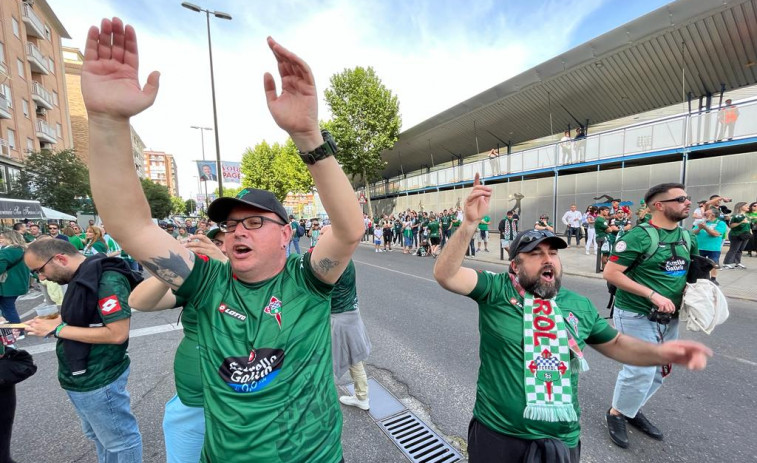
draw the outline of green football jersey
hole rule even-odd
[[[310,253],[290,255],[282,271],[271,279],[255,283],[243,283],[235,277],[229,264],[211,260],[196,259],[192,273],[175,294],[186,299],[197,314],[206,425],[202,461],[232,463],[288,461],[338,462],[342,459],[341,438],[342,418],[332,372],[330,325],[330,296],[333,286],[322,282],[311,272]]]
[[[332,297],[331,314],[353,311],[358,309],[358,301],[356,285],[356,275],[354,262],[351,259],[348,265],[339,279],[335,284],[331,297]]]
[[[605,240],[608,234],[607,230],[608,226],[607,219],[604,217],[598,215],[595,219],[594,227],[595,229],[595,236],[597,241]]]
[[[128,368],[130,361],[127,355],[128,339],[121,345],[107,344],[91,344],[86,371],[82,374],[73,375],[67,362],[62,339],[58,339],[56,346],[56,352],[59,364],[58,373],[58,379],[61,386],[64,390],[79,392],[87,392],[101,388],[113,382]],[[107,324],[131,317],[131,311],[128,301],[131,286],[125,276],[117,272],[107,271],[102,274],[98,289],[98,307],[103,323]]]
[[[523,418],[526,402],[524,368],[523,298],[519,295],[507,273],[494,274],[490,272],[478,271],[478,280],[474,290],[467,296],[478,302],[480,339],[479,350],[480,364],[473,415],[488,428],[497,432],[522,439],[532,440],[546,438],[559,439],[571,448],[579,445],[580,421],[570,422],[537,421]],[[611,341],[618,333],[599,314],[589,299],[569,290],[561,289],[556,297],[556,301],[567,324],[571,325],[579,347],[583,350],[587,344],[600,344]],[[580,419],[580,409],[577,396],[579,375],[574,373],[571,377],[571,385],[575,395],[572,404]]]
[[[178,346],[174,359],[174,376],[177,395],[184,405],[192,407],[203,407],[203,392],[201,375],[197,318],[197,311],[192,308],[181,298],[177,297],[177,306],[185,306],[180,315],[184,335]]]
[[[435,220],[428,222],[429,236],[429,237],[436,238],[440,237],[440,225],[439,221]]]

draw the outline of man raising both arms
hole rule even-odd
[[[289,133],[307,163],[333,227],[330,234],[319,241],[311,254],[285,256],[292,232],[285,209],[269,191],[244,189],[237,198],[221,198],[210,204],[208,215],[226,234],[227,263],[201,260],[154,224],[135,172],[131,160],[129,119],[151,105],[157,95],[159,74],[153,71],[142,90],[137,79],[138,58],[135,31],[115,18],[89,30],[82,73],[82,91],[89,116],[91,185],[94,198],[103,208],[102,218],[122,247],[196,309],[206,418],[206,432],[201,462],[295,461],[338,462],[343,458],[340,441],[342,421],[332,374],[329,318],[331,285],[340,277],[363,233],[362,215],[350,184],[333,157],[335,146],[324,139],[318,126],[317,97],[312,73],[306,63],[269,37],[268,43],[278,63],[283,91],[278,95],[272,75],[265,73],[264,84],[268,107],[276,123]]]
[[[482,217],[487,214],[492,191],[490,187],[481,185],[477,174],[470,194],[466,200],[464,221],[442,252],[434,268],[434,278],[447,290],[472,298],[479,304],[480,362],[476,400],[468,437],[469,462],[513,461],[578,463],[580,456],[580,409],[578,405],[578,373],[587,367],[582,351],[588,343],[603,354],[623,363],[631,362],[641,365],[662,365],[670,362],[683,364],[692,369],[704,369],[711,351],[701,344],[687,341],[673,341],[660,344],[648,343],[618,332],[599,316],[588,298],[561,288],[562,269],[558,251],[568,245],[549,230],[529,230],[519,233],[510,245],[509,273],[496,274],[461,267],[466,247]]]

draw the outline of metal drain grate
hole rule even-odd
[[[406,411],[377,422],[380,427],[402,452],[414,463],[450,463],[460,461],[462,456],[449,444],[428,427],[425,423],[410,411]]]

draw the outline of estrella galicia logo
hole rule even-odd
[[[247,316],[238,312],[228,307],[226,303],[221,303],[218,308],[219,312],[223,314],[231,317],[236,319],[240,321],[245,321]]]
[[[279,375],[284,359],[284,351],[279,349],[261,348],[251,350],[249,356],[239,357],[226,357],[219,369],[219,375],[236,393],[248,393],[260,391],[272,382]]]
[[[673,277],[679,277],[687,275],[688,266],[688,262],[684,259],[680,257],[672,257],[661,263],[661,270],[667,275]]]

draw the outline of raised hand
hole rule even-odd
[[[90,116],[103,116],[113,118],[128,118],[137,114],[152,105],[156,97],[159,83],[159,74],[156,70],[150,74],[144,87],[140,86],[138,78],[138,55],[136,34],[132,26],[125,26],[119,18],[114,17],[112,20],[102,19],[100,30],[95,26],[91,27],[88,33],[85,49],[81,80],[84,103]]]
[[[277,125],[289,133],[298,148],[302,151],[310,151],[323,143],[319,127],[317,94],[313,75],[308,65],[302,59],[279,44],[273,38],[268,37],[268,43],[278,63],[278,68],[282,85],[281,94],[277,93],[275,81],[270,73],[264,73],[264,86],[268,108]]]
[[[477,172],[474,179],[473,188],[470,193],[465,202],[464,212],[465,220],[469,222],[474,222],[478,224],[488,211],[493,188],[486,186],[480,184],[480,177]]]

